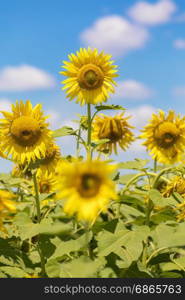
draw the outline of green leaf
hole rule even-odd
[[[19,268],[15,267],[6,266],[2,266],[1,268],[0,266],[0,271],[3,272],[13,278],[22,278],[26,276],[27,274],[26,272]]]
[[[114,233],[114,234],[110,232],[104,231],[98,234],[97,240],[98,242],[98,255],[99,257],[103,257],[109,255],[110,253],[114,253],[121,257],[124,261],[125,267],[128,267],[131,263],[139,258],[143,249],[143,242],[147,237],[149,233],[149,228],[146,226],[140,226],[136,228],[136,229],[132,231],[125,229],[120,230]]]
[[[54,278],[58,278],[60,277],[61,265],[56,259],[51,259],[49,260],[48,260],[45,266],[47,275],[49,276],[47,277]]]
[[[72,252],[76,252],[82,249],[89,243],[92,238],[92,232],[88,232],[88,236],[87,234],[82,235],[82,236],[75,240],[70,240],[65,242],[63,241],[59,244],[54,253],[52,256],[52,258],[60,258],[65,254],[69,254]]]
[[[154,204],[155,205],[163,207],[168,206],[175,206],[177,205],[177,201],[172,197],[166,198],[162,197],[161,193],[157,190],[155,189],[151,189],[149,192],[149,196],[152,201]]]
[[[72,128],[67,126],[65,126],[59,129],[54,130],[52,134],[54,138],[70,135],[76,135],[76,131]]]
[[[164,272],[160,274],[160,278],[183,278],[183,277],[180,273],[174,272]]]
[[[122,204],[121,203],[121,207],[120,210],[123,216],[125,216],[127,219],[136,218],[139,216],[144,216],[145,214],[137,209],[136,209],[133,207],[128,205]]]
[[[57,278],[55,277],[64,278],[88,278],[97,277],[97,273],[102,269],[105,264],[105,259],[101,258],[102,259],[97,259],[94,261],[91,260],[87,257],[80,257],[78,258],[73,260],[69,262],[63,263],[59,263],[56,259],[52,259],[47,262],[46,267],[47,276]]]
[[[95,143],[96,142],[91,143],[91,146],[95,148],[96,147],[98,146],[106,143],[109,142],[109,139],[100,139],[100,140]]]
[[[128,180],[129,181],[137,175],[133,173],[134,174],[127,174],[120,176],[119,181],[120,184],[127,184]]]
[[[136,159],[133,161],[131,161],[123,162],[119,164],[119,168],[124,169],[129,169],[140,170],[144,168],[145,168],[149,161],[150,160]]]
[[[53,224],[51,219],[46,219],[42,220],[40,224],[35,224],[29,221],[31,220],[27,219],[24,219],[24,217],[21,218],[23,219],[20,219],[17,221],[16,222],[18,226],[19,233],[22,240],[29,239],[39,234],[56,235],[60,235],[68,233],[72,230],[72,225],[70,224],[60,223],[62,222]],[[27,221],[27,223],[23,222],[23,223],[21,222],[25,220]]]
[[[119,105],[98,105],[100,106],[95,106],[95,108],[97,111],[110,110],[124,110],[126,109]]]
[[[176,226],[170,226],[166,224],[161,224],[156,227],[152,234],[152,236],[154,240],[157,244],[158,248],[163,248],[163,247],[167,248],[174,247],[185,246],[185,237],[184,239],[185,233],[185,223],[178,223],[174,225]]]

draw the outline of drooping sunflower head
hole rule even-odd
[[[105,139],[109,139],[109,141],[99,146],[99,150],[104,152],[107,153],[112,153],[113,149],[116,155],[117,153],[117,145],[118,145],[125,151],[133,140],[134,140],[134,135],[131,130],[133,128],[128,122],[129,117],[124,117],[124,113],[122,113],[122,114],[114,116],[113,117],[102,114],[100,116],[96,116],[93,123],[93,128],[92,139],[96,142]]]
[[[110,199],[116,199],[115,186],[113,182],[110,178],[111,174],[115,171],[116,167],[100,161],[87,161],[84,162],[67,163],[63,165],[63,169],[58,180],[58,197],[66,199],[64,210],[67,214],[72,215],[77,213],[79,219],[90,221],[93,221],[98,215],[101,211],[105,211],[108,203]]]
[[[182,176],[173,176],[170,181],[166,186],[163,191],[163,195],[164,197],[168,197],[172,195],[175,191],[176,192],[182,196],[184,199],[185,197],[185,178]]]
[[[43,116],[43,112],[41,110],[41,105],[39,104],[33,108],[30,101],[26,101],[25,105],[21,100],[19,104],[18,100],[14,106],[12,103],[12,113],[6,112],[2,112],[5,118],[0,120],[0,134],[2,137],[1,146],[1,150],[15,161],[21,164],[28,163],[32,162],[40,158],[45,155],[48,146],[52,140],[51,136],[51,132],[48,128],[48,124],[46,122],[46,117]]]
[[[143,131],[143,133],[140,137],[147,140],[142,144],[145,145],[150,152],[150,154],[160,162],[168,164],[175,163],[182,160],[182,156],[184,152],[185,146],[185,118],[180,118],[180,116],[175,115],[174,111],[169,111],[167,115],[161,110],[158,115],[154,113],[152,119]]]
[[[61,155],[60,148],[56,145],[52,143],[53,144],[48,145],[48,149],[47,147],[44,157],[39,161],[39,167],[43,173],[44,172],[49,173],[57,171],[56,170],[57,164],[58,164],[61,158]]]
[[[82,48],[75,54],[69,55],[69,62],[64,60],[64,67],[65,71],[59,72],[68,78],[62,82],[65,86],[62,88],[66,90],[67,97],[71,100],[75,98],[82,106],[86,103],[97,104],[106,101],[110,93],[114,93],[113,85],[115,85],[115,81],[113,79],[117,76],[116,74],[117,70],[115,65],[113,65],[113,61],[110,60],[111,56],[103,53],[104,52],[98,53],[97,49],[86,48]]]

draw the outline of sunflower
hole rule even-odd
[[[117,85],[113,79],[113,78],[117,77],[116,71],[117,66],[113,65],[113,61],[110,60],[111,56],[103,53],[105,52],[98,53],[98,50],[89,48],[88,49],[82,48],[75,54],[68,55],[70,61],[64,61],[64,67],[65,71],[59,72],[68,78],[62,82],[64,85],[63,89],[66,90],[67,97],[71,100],[75,98],[77,99],[77,103],[80,102],[82,106],[86,103],[96,104],[107,101],[109,93],[114,93],[113,85]]]
[[[153,157],[155,159],[162,163],[168,164],[172,164],[182,160],[182,156],[184,152],[185,146],[185,118],[180,118],[180,116],[175,114],[175,112],[170,110],[166,117],[165,114],[161,109],[158,115],[153,113],[152,119],[148,125],[144,127],[143,133],[140,137],[147,140],[142,144],[145,145],[150,153]]]
[[[52,143],[53,144],[50,144],[46,150],[44,158],[42,158],[39,162],[39,168],[40,168],[42,172],[51,173],[51,172],[55,172],[56,170],[57,165],[61,158],[61,155],[60,148],[56,145]]]
[[[15,195],[10,192],[6,190],[0,190],[0,212],[6,211],[14,213],[15,211],[16,213],[16,205],[14,201],[13,200],[15,197]]]
[[[0,231],[6,233],[6,229],[3,224],[4,220],[5,219],[9,218],[8,212],[9,213],[15,213],[16,211],[16,204],[13,200],[15,197],[15,195],[10,192],[6,190],[0,190]]]
[[[100,114],[100,116],[96,116],[94,120],[93,125],[92,139],[96,142],[105,139],[109,139],[109,141],[99,146],[99,150],[104,152],[107,153],[112,153],[113,149],[116,155],[117,153],[117,145],[118,145],[125,151],[129,145],[134,139],[134,135],[130,129],[133,128],[127,121],[130,117],[123,117],[124,113],[119,114],[121,115],[112,116],[114,117],[103,115],[105,114]]]
[[[163,193],[162,193],[164,197],[169,197],[175,192],[177,192],[179,194],[185,199],[185,178],[181,176],[174,176],[166,186],[163,190]]]
[[[78,219],[83,220],[90,221],[94,221],[100,212],[106,212],[106,207],[110,199],[116,199],[117,197],[115,190],[115,185],[110,177],[116,169],[116,167],[112,165],[108,165],[106,162],[98,161],[84,161],[82,162],[66,163],[63,165],[63,169],[58,180],[58,197],[59,199],[63,198],[66,199],[64,210],[67,214],[72,215],[77,212]]]
[[[39,170],[38,169],[37,176],[37,180],[40,194],[41,193],[47,193],[47,194],[51,193],[55,193],[56,191],[57,180],[55,175],[52,173],[49,174],[44,172],[44,173]]]
[[[43,116],[43,112],[41,110],[41,105],[37,104],[33,109],[31,104],[29,100],[24,104],[21,100],[19,104],[17,100],[15,105],[12,104],[12,113],[7,112],[3,111],[2,113],[5,118],[0,120],[0,134],[2,139],[1,142],[1,149],[4,154],[10,156],[15,161],[21,164],[28,163],[32,162],[40,158],[45,155],[47,147],[52,141],[51,132],[48,128],[48,124],[46,122],[46,117]]]

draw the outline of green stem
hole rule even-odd
[[[35,199],[37,214],[37,223],[39,224],[41,221],[41,215],[40,204],[39,193],[37,180],[36,176],[36,172],[34,172],[33,175],[33,180],[35,192]],[[46,277],[45,264],[45,260],[40,243],[40,235],[38,235],[38,242],[37,247],[40,258],[41,264],[41,275],[42,277]]]
[[[38,185],[37,183],[36,172],[34,172],[33,177],[34,186],[35,192],[35,199],[37,214],[37,222],[40,223],[41,219],[40,203],[39,196]]]
[[[156,174],[157,170],[157,158],[155,158],[154,161],[154,171]]]
[[[149,226],[150,222],[150,217],[152,210],[151,205],[151,201],[149,198],[148,201],[146,211],[146,225]]]
[[[77,139],[76,152],[77,157],[79,157],[80,146],[80,142],[81,130],[81,124],[79,127]]]
[[[153,187],[154,189],[157,185],[158,181],[163,174],[174,169],[174,167],[170,167],[163,169],[156,177],[153,183],[152,189]]]
[[[163,248],[159,248],[153,252],[147,260],[146,263],[147,266],[148,264],[153,257],[154,257],[160,252],[169,248],[165,247],[161,247]]]
[[[88,103],[87,106],[87,110],[88,126],[88,133],[87,138],[88,154],[88,158],[91,158],[91,127],[92,123],[91,116],[91,104]]]
[[[125,187],[122,192],[123,192],[123,193],[127,191],[130,185],[136,181],[139,177],[150,176],[154,177],[158,177],[158,174],[150,172],[145,173],[147,172],[143,173],[140,173],[135,176],[128,181]],[[161,178],[165,181],[168,182],[170,181],[164,177]]]

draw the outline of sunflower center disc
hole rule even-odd
[[[87,198],[91,197],[96,196],[99,190],[101,182],[100,183],[100,178],[92,174],[84,174],[81,179],[81,181],[79,187],[79,193],[80,193],[82,197],[87,197]]]
[[[38,121],[31,117],[27,116],[23,116],[14,120],[11,126],[11,127],[10,131],[11,135],[19,145],[24,146],[31,146],[35,144],[38,140],[40,138],[41,130]]]
[[[86,64],[88,65],[84,65],[80,70],[78,76],[78,81],[81,88],[88,89],[88,90],[93,89],[100,88],[98,87],[102,86],[104,78],[104,75],[100,67],[97,66],[92,64]]]
[[[176,126],[175,124],[169,122],[165,122],[161,124],[160,124],[158,128],[156,129],[155,134],[155,138],[159,146],[165,149],[169,148],[174,145],[174,144],[177,140],[179,137],[179,130]]]
[[[50,185],[47,183],[41,183],[40,186],[40,193],[49,193],[50,191]]]

